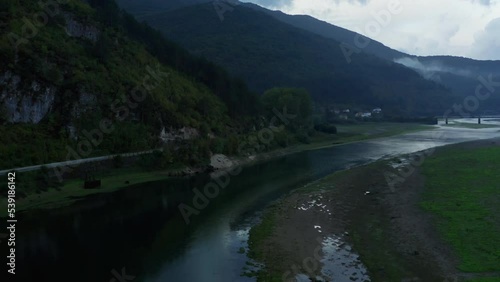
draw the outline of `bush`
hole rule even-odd
[[[151,169],[158,168],[162,162],[163,157],[163,153],[160,151],[156,151],[156,149],[153,153],[149,154],[144,154],[140,156],[138,164],[142,167],[145,168]]]
[[[117,155],[115,156],[114,156],[112,160],[113,160],[113,165],[115,168],[119,168],[123,166],[124,163],[123,158],[121,155]]]
[[[235,155],[238,153],[239,143],[238,137],[235,135],[230,135],[228,139],[226,148],[225,153],[229,155]]]
[[[329,134],[337,134],[337,128],[333,124],[329,124],[323,123],[324,124],[319,124],[315,126],[315,130]]]
[[[225,145],[224,142],[225,141],[221,138],[217,137],[215,138],[210,140],[210,150],[215,154],[220,154],[224,152]]]
[[[274,134],[274,139],[277,145],[283,148],[287,147],[289,144],[289,139],[288,135],[285,131],[281,131]]]
[[[308,135],[306,135],[308,134],[304,132],[300,132],[296,134],[296,137],[298,141],[305,144],[309,144],[310,143],[310,139]]]

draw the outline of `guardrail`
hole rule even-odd
[[[92,162],[97,162],[105,160],[109,160],[117,156],[126,157],[130,157],[147,154],[153,153],[155,151],[161,151],[164,149],[155,149],[151,150],[138,152],[127,153],[111,155],[96,157],[81,159],[61,162],[57,162],[39,165],[29,166],[10,169],[4,170],[0,170],[0,175],[4,175],[8,173],[13,171],[20,172],[25,172],[39,170],[43,167],[51,168],[67,166],[72,166]]]

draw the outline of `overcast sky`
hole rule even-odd
[[[306,14],[344,28],[355,31],[379,41],[392,48],[408,53],[418,55],[447,55],[462,56],[485,60],[500,60],[500,0],[242,0],[246,2],[252,2],[274,10],[280,10],[289,14]],[[400,12],[392,13],[389,23],[379,20],[378,27],[378,33],[374,24],[376,20],[375,14],[389,12],[388,6],[390,2],[400,3]]]

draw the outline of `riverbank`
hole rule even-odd
[[[252,156],[248,158],[233,158],[236,164],[249,164],[261,161],[265,161],[271,159],[299,152],[311,150],[315,150],[357,142],[405,134],[420,131],[435,129],[439,127],[427,125],[402,123],[375,123],[365,122],[367,123],[355,124],[337,125],[338,133],[333,135],[318,133],[312,137],[310,144],[295,144],[288,147],[274,150],[270,152],[261,153],[256,156]]]
[[[500,281],[500,240],[497,235],[500,230],[498,171],[500,164],[500,139],[459,144],[438,148],[435,153],[427,157],[422,166],[412,166],[414,171],[394,186],[388,185],[387,175],[399,175],[410,168],[407,161],[398,159],[382,161],[333,174],[295,191],[269,208],[263,216],[261,223],[250,230],[249,256],[264,263],[267,267],[258,273],[249,273],[257,276],[259,281],[292,281],[296,278],[310,278],[327,281],[363,281],[366,269],[372,281]],[[345,264],[345,258],[325,260],[325,238],[333,238],[340,241],[335,252],[342,253],[353,249],[352,256],[360,255],[360,261],[356,258]],[[327,265],[335,265],[337,273],[334,280],[325,270]],[[347,267],[354,271],[346,271]]]
[[[53,188],[41,193],[31,193],[16,202],[16,211],[18,212],[35,209],[51,209],[58,208],[70,205],[83,198],[96,194],[113,192],[136,184],[160,180],[167,178],[164,173],[158,172],[151,172],[143,171],[137,168],[129,168],[127,169],[116,169],[106,174],[101,180],[102,186],[98,189],[82,189],[83,181],[79,179],[73,179],[66,181],[61,187]],[[0,217],[7,217],[7,210],[0,210]]]
[[[109,169],[97,174],[103,185],[98,189],[83,189],[83,180],[74,178],[64,181],[62,186],[37,193],[26,193],[23,198],[19,197],[16,204],[16,211],[21,212],[36,209],[52,209],[67,206],[88,196],[101,193],[108,193],[137,184],[168,179],[170,177],[186,176],[199,173],[200,169],[185,167],[177,167],[173,169],[161,170],[148,170],[138,167],[131,167],[127,168]],[[236,166],[248,165],[307,150],[314,150],[327,147],[366,140],[397,135],[412,132],[431,129],[436,127],[416,124],[386,123],[365,123],[352,125],[338,125],[338,134],[330,135],[318,133],[311,140],[310,144],[298,144],[248,157],[224,157],[220,169],[230,169]],[[7,210],[0,210],[0,217],[6,217]],[[19,195],[23,192],[19,184],[17,191]],[[18,181],[22,181],[23,173],[17,176]],[[6,201],[6,197],[0,200],[3,205]],[[216,169],[218,165],[212,164]]]

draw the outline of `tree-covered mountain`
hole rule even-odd
[[[474,73],[478,75],[496,74],[500,73],[500,61],[484,61],[461,57],[449,56],[416,56],[395,50],[373,39],[364,36],[352,31],[342,28],[306,15],[291,15],[278,11],[272,11],[251,3],[242,4],[259,12],[266,13],[281,21],[291,25],[340,42],[352,45],[352,47],[361,49],[362,51],[391,61],[407,57],[417,59],[425,65],[433,66],[440,65],[443,69],[460,70]],[[355,40],[358,36],[362,39],[358,40],[363,43],[370,42],[365,45],[357,46]]]
[[[192,52],[206,57],[226,67],[231,73],[244,78],[252,89],[261,93],[267,89],[276,86],[304,87],[310,91],[316,101],[322,102],[379,106],[394,114],[422,115],[437,114],[443,109],[452,96],[449,90],[431,81],[423,79],[418,73],[399,64],[362,53],[352,53],[348,61],[338,42],[286,24],[264,13],[256,11],[243,5],[235,5],[225,12],[223,22],[213,2],[180,8],[172,11],[151,15],[146,19],[148,23]]]
[[[286,75],[287,71],[293,72],[290,65],[278,67],[276,63],[266,62],[262,65],[258,58],[253,65],[242,65],[246,70],[231,65],[236,60],[233,54],[239,45],[233,45],[233,41],[250,46],[256,41],[261,40],[248,56],[250,62],[258,52],[263,57],[274,57],[276,53],[286,50],[286,46],[276,50],[260,50],[267,47],[270,49],[280,44],[271,44],[268,39],[273,36],[276,41],[286,42],[288,37],[295,36],[293,32],[282,25],[267,19],[265,26],[267,37],[261,37],[257,29],[252,33],[247,32],[257,20],[262,21],[264,14],[290,26],[325,38],[332,39],[339,42],[331,44],[328,53],[359,52],[372,55],[391,62],[395,62],[415,71],[423,78],[441,84],[454,94],[452,95],[445,94],[447,107],[464,101],[465,97],[473,95],[479,83],[478,76],[500,76],[500,61],[482,61],[450,56],[434,56],[420,57],[411,55],[392,49],[373,39],[368,39],[356,33],[306,15],[288,15],[279,11],[272,11],[251,3],[244,3],[233,1],[215,1],[197,0],[196,3],[206,3],[205,14],[198,14],[193,11],[187,15],[184,8],[196,10],[193,3],[185,3],[178,5],[172,0],[158,1],[154,0],[136,1],[136,8],[128,11],[144,20],[190,49],[217,61],[245,78],[254,89],[261,91],[266,80],[281,83],[285,81],[306,87],[316,96],[337,96],[333,93],[325,94],[313,88],[312,83],[297,79],[297,73]],[[479,106],[481,111],[496,111],[500,102],[500,95],[495,95]],[[320,70],[316,61],[306,61],[312,58],[304,55],[299,65],[311,65],[314,70],[308,74]],[[327,85],[333,90],[332,83],[323,83],[327,78],[331,78],[330,74],[323,74],[314,76],[319,85]],[[270,69],[276,68],[276,74],[286,70],[281,76],[265,74],[259,69],[261,65]],[[141,6],[150,6],[153,2],[156,11],[148,13],[139,13],[134,11],[141,11]],[[358,48],[354,41],[359,35],[362,42],[368,41],[369,45]],[[233,14],[242,15],[243,6],[252,10],[256,13],[245,12],[246,16],[240,17],[241,21]],[[216,39],[208,37],[218,31],[226,32],[226,38],[220,36]],[[249,43],[242,39],[243,34],[239,34],[237,28],[246,33],[245,37],[255,36]],[[309,47],[319,42],[305,37],[296,39],[308,40]],[[184,18],[182,32],[175,32],[179,28],[181,13]],[[349,68],[342,73],[351,78]],[[302,52],[302,48],[288,54],[295,54]],[[206,22],[210,24],[200,27],[199,22]],[[227,24],[233,27],[231,32],[227,31]],[[369,66],[363,60],[362,65]],[[292,45],[288,44],[289,49],[293,49]],[[219,14],[223,14],[223,22]],[[341,62],[337,65],[343,68]],[[405,87],[410,90],[415,87]],[[317,47],[313,52],[318,53]],[[307,80],[298,72],[300,77]],[[333,99],[338,101],[346,99]],[[218,24],[214,19],[219,19]],[[329,58],[327,53],[324,58]]]
[[[269,10],[258,5],[250,3],[245,3],[244,5],[257,11],[265,13],[283,22],[304,30],[309,31],[327,38],[330,38],[340,42],[348,44],[355,48],[361,49],[360,51],[380,57],[391,61],[408,55],[402,52],[392,49],[377,41],[368,38],[355,32],[336,26],[324,21],[319,20],[313,17],[306,15],[291,15],[278,11]],[[362,48],[357,47],[354,40],[359,37],[359,42],[366,43],[364,42],[369,42],[365,47],[363,44]]]
[[[156,148],[162,138],[188,138],[198,135],[208,147],[215,141],[224,143],[224,139],[253,125],[251,121],[259,109],[257,96],[246,89],[244,82],[230,76],[225,70],[204,59],[195,57],[177,45],[164,39],[162,35],[145,25],[137,23],[133,17],[122,12],[113,1],[87,1],[72,0],[46,3],[23,0],[6,0],[1,3],[1,21],[0,60],[0,134],[2,142],[0,162],[1,168],[65,160],[68,154],[67,145],[80,153],[80,157]],[[93,142],[83,150],[82,141],[87,139]]]
[[[173,10],[181,7],[193,5],[203,3],[210,2],[210,0],[150,0],[146,1],[132,0],[117,0],[116,2],[120,7],[136,16],[138,20],[142,21],[143,18],[159,13],[164,12],[168,10]]]
[[[431,79],[450,88],[455,93],[460,97],[456,102],[462,102],[465,96],[475,95],[475,91],[477,87],[482,82],[477,78],[480,76],[487,79],[490,75],[496,77],[496,81],[500,81],[500,61],[487,61],[475,60],[468,58],[449,56],[416,56],[404,53],[393,49],[375,40],[367,38],[357,33],[328,23],[306,15],[289,15],[279,11],[272,11],[251,3],[244,3],[245,6],[270,15],[283,22],[302,29],[349,45],[354,49],[391,61],[395,61],[415,70],[427,79]],[[500,95],[495,95],[488,99],[488,103],[484,103],[480,106],[482,111],[499,111],[500,103]],[[356,46],[357,39],[365,45],[360,46]]]

